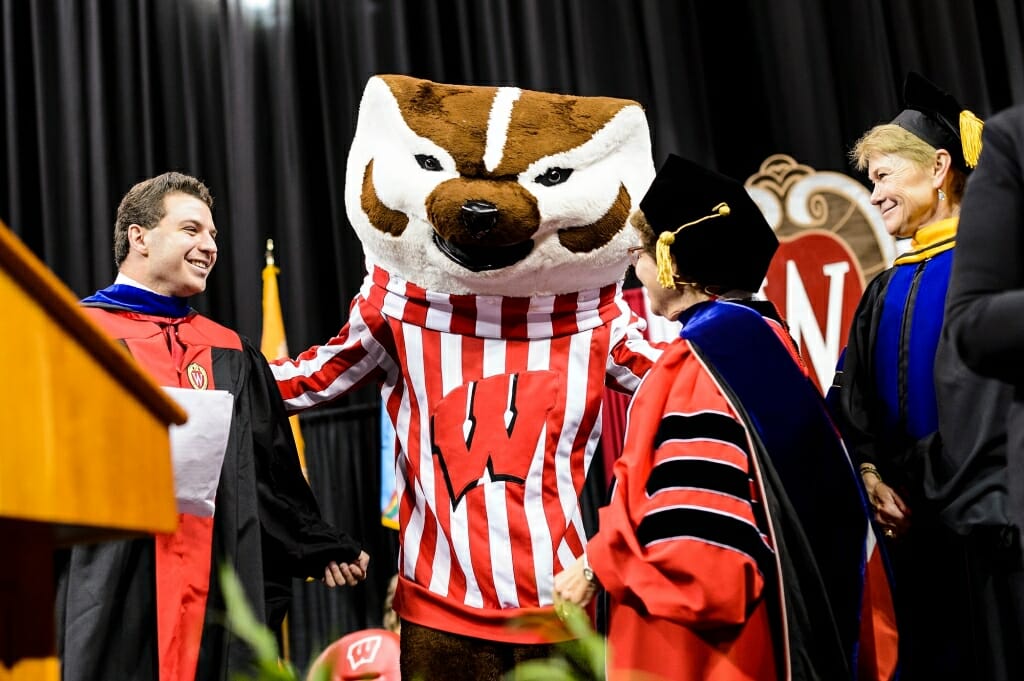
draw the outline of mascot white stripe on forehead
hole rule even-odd
[[[579,97],[500,87],[446,85],[404,76],[390,75],[372,77],[365,88],[348,161],[345,193],[348,216],[363,245],[368,262],[428,290],[447,293],[522,296],[562,294],[598,288],[621,280],[627,265],[626,249],[638,240],[627,218],[654,178],[648,125],[642,107],[634,101],[602,97]]]

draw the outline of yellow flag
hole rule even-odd
[[[280,270],[275,266],[273,254],[273,240],[268,238],[266,246],[266,264],[262,274],[263,288],[262,308],[263,312],[263,325],[261,343],[261,350],[265,357],[271,360],[289,356],[285,333],[277,279]],[[304,453],[304,442],[301,433],[298,415],[289,417],[303,473],[306,475],[306,463]]]

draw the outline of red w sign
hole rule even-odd
[[[528,373],[506,374],[467,383],[453,390],[440,401],[432,416],[432,446],[445,480],[454,509],[469,491],[487,480],[524,484],[541,436],[557,438],[563,421],[564,383],[551,371],[533,371]]]
[[[789,325],[790,331],[811,371],[811,376],[823,393],[831,383],[839,355],[846,342],[851,322],[863,289],[863,278],[855,256],[847,244],[830,232],[816,229],[791,238],[781,238],[779,248],[770,265],[763,293],[773,302]]]

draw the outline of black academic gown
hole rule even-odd
[[[873,280],[863,294],[851,328],[837,389],[831,401],[855,462],[876,464],[883,479],[910,506],[910,529],[905,535],[887,542],[894,570],[894,591],[900,635],[901,679],[968,678],[976,671],[975,631],[970,621],[975,608],[967,568],[968,550],[962,538],[980,524],[1005,524],[1005,488],[999,480],[1006,435],[989,413],[967,428],[963,414],[986,412],[1001,400],[1001,388],[971,372],[956,355],[943,328],[943,309],[954,252],[956,219],[937,225],[928,236],[918,232],[911,250]]]
[[[798,367],[784,343],[774,343],[779,334],[742,308],[751,308],[761,316],[786,327],[773,306],[744,300],[742,306],[722,303],[692,307],[680,336],[690,342],[740,408],[742,418],[750,423],[763,450],[761,466],[768,505],[775,529],[782,582],[786,587],[782,593],[794,679],[855,677],[869,660],[859,658],[858,649],[885,643],[868,639],[861,628],[865,573],[869,569],[865,543],[870,527],[869,510],[857,484],[856,475],[822,397]]]

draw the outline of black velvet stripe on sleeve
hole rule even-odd
[[[732,548],[751,557],[763,574],[771,574],[772,551],[764,541],[758,529],[751,523],[737,517],[700,508],[676,508],[664,509],[650,513],[641,522],[637,530],[637,537],[642,546],[646,546],[659,541],[688,538],[700,540],[716,545]]]
[[[662,490],[684,488],[706,490],[723,494],[747,501],[750,501],[750,481],[746,472],[724,462],[705,459],[682,458],[663,461],[654,467],[647,482],[646,489],[648,495],[653,495]]]
[[[662,418],[656,436],[654,445],[656,449],[666,442],[674,440],[718,440],[732,445],[749,454],[746,431],[738,421],[729,415],[715,412],[702,412],[694,414],[668,414]]]

